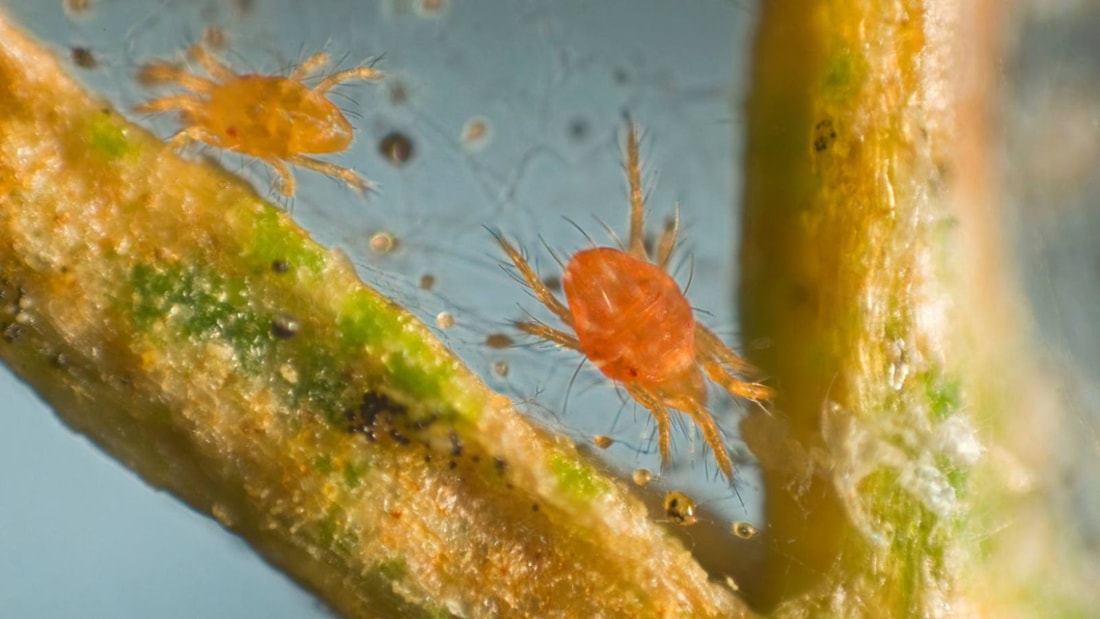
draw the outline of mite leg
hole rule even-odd
[[[720,435],[718,428],[709,412],[697,403],[692,401],[692,405],[686,412],[701,429],[705,440],[712,450],[716,461],[720,469],[728,480],[733,481],[733,470],[732,463]]]
[[[266,163],[276,172],[280,179],[279,184],[279,188],[282,194],[288,198],[294,196],[296,189],[296,181],[289,167],[281,161],[276,159],[262,159]]]
[[[200,45],[194,45],[189,49],[188,53],[191,58],[202,66],[204,70],[218,81],[223,82],[233,79],[237,76],[229,66],[222,62]]]
[[[749,374],[755,369],[744,359],[723,343],[719,337],[703,325],[697,323],[695,329],[696,345],[698,349],[707,355],[715,358],[737,372]]]
[[[563,347],[575,350],[580,350],[580,343],[576,337],[568,333],[550,327],[540,322],[532,321],[518,321],[514,323],[517,328],[529,334],[554,343]]]
[[[667,408],[659,398],[644,388],[623,384],[624,387],[632,397],[650,411],[657,423],[659,440],[659,447],[662,463],[662,469],[667,468],[670,458],[670,449],[671,419]]]
[[[192,94],[179,94],[166,96],[150,100],[134,106],[133,110],[138,113],[156,113],[168,111],[182,110],[193,114],[203,107],[204,101],[198,97]]]
[[[508,256],[527,284],[532,290],[538,300],[555,314],[567,325],[573,325],[572,316],[567,307],[559,301],[553,293],[538,277],[522,254],[498,233],[492,232],[497,241]]]
[[[385,75],[381,72],[371,67],[360,67],[352,69],[340,71],[324,79],[313,88],[314,91],[323,94],[327,92],[339,83],[352,80],[366,80],[375,81],[380,79]]]
[[[179,150],[194,142],[213,145],[218,145],[217,138],[205,130],[198,126],[190,126],[179,131],[170,138],[167,142],[171,149]]]
[[[730,373],[718,360],[711,356],[707,356],[699,359],[704,371],[711,380],[719,385],[733,396],[757,402],[767,402],[773,395],[771,389],[761,384],[742,381]]]
[[[326,162],[301,156],[286,157],[287,162],[342,180],[362,194],[376,189],[375,185],[361,177],[354,171]]]
[[[664,230],[657,244],[656,250],[655,263],[664,270],[667,271],[669,262],[676,245],[680,221],[678,207],[671,222],[666,223]]]
[[[627,132],[627,170],[630,195],[630,221],[628,250],[632,256],[644,260],[648,258],[644,245],[644,198],[641,185],[638,142],[636,125],[629,120]]]
[[[322,52],[309,57],[300,64],[295,71],[290,74],[289,79],[296,81],[300,81],[305,78],[311,73],[328,63],[329,57],[327,54]]]
[[[208,93],[217,86],[213,81],[163,61],[156,61],[139,67],[136,78],[142,83],[148,85],[156,85],[169,83],[177,84],[187,90],[203,93]]]

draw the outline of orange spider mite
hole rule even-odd
[[[708,329],[695,321],[692,308],[667,269],[677,238],[677,223],[668,226],[657,243],[652,259],[644,244],[644,201],[641,187],[636,129],[630,124],[627,137],[627,167],[630,190],[630,226],[627,246],[619,248],[597,247],[578,251],[564,267],[564,289],[567,307],[542,282],[521,252],[498,234],[496,238],[538,300],[572,329],[572,333],[555,329],[539,321],[520,321],[514,324],[522,331],[584,354],[603,374],[619,384],[656,418],[663,467],[670,461],[670,408],[687,414],[700,428],[724,476],[732,481],[733,467],[714,420],[706,408],[707,395],[704,374],[734,396],[757,402],[766,401],[772,393],[767,387],[738,377],[752,372],[752,367]]]
[[[285,196],[294,196],[296,185],[288,164],[304,167],[342,180],[360,192],[370,189],[371,185],[351,170],[304,156],[340,152],[349,148],[353,138],[352,126],[342,112],[326,96],[335,85],[351,80],[378,80],[383,74],[371,67],[360,67],[333,73],[310,87],[303,81],[330,60],[324,52],[310,57],[288,76],[248,74],[238,75],[198,44],[189,49],[188,56],[202,67],[210,77],[201,76],[164,61],[156,61],[141,67],[137,76],[145,84],[175,84],[189,92],[154,99],[137,106],[136,112],[178,111],[184,127],[169,142],[176,147],[192,142],[198,142],[252,156],[268,164],[281,178],[280,189]]]

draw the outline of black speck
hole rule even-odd
[[[838,135],[831,119],[824,119],[817,123],[814,128],[814,134],[813,147],[816,152],[820,153],[829,149],[834,143]]]
[[[389,90],[389,96],[391,104],[396,105],[400,105],[408,101],[409,95],[408,90],[402,82],[396,81],[391,83]]]
[[[271,331],[274,336],[279,339],[289,339],[295,336],[299,331],[301,326],[300,322],[292,316],[285,314],[279,314],[274,317],[272,321]]]
[[[78,67],[86,69],[95,69],[98,65],[98,61],[91,49],[87,47],[74,46],[70,48],[71,59]]]
[[[413,143],[408,137],[401,133],[397,132],[391,132],[382,138],[379,144],[379,151],[384,158],[392,164],[399,167],[404,165],[413,157],[414,151]]]
[[[288,272],[290,267],[288,261],[281,259],[277,259],[272,262],[271,268],[274,273],[280,274]]]
[[[21,324],[13,322],[4,327],[0,334],[5,341],[9,343],[13,343],[17,340],[21,338],[24,333],[24,329]]]
[[[452,432],[450,435],[451,448],[451,453],[452,457],[457,458],[462,456],[464,448],[463,443],[456,433]]]
[[[503,458],[497,457],[494,460],[494,466],[498,474],[503,474],[507,467],[506,461]]]
[[[403,446],[407,446],[411,443],[410,439],[399,432],[395,429],[390,431],[390,435],[393,440],[399,444]]]
[[[377,439],[376,428],[382,415],[396,416],[404,414],[407,410],[404,406],[392,400],[383,394],[375,392],[365,392],[358,408],[346,410],[345,415],[348,425],[348,432],[363,434],[372,441]]]
[[[457,468],[457,463],[454,459],[449,462],[449,469],[453,470]]]
[[[579,142],[584,140],[590,135],[590,127],[587,121],[583,118],[576,118],[569,122],[567,133],[572,140]]]

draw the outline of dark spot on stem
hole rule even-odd
[[[284,259],[277,259],[272,262],[271,267],[272,271],[278,274],[282,274],[288,272],[290,267],[289,262]]]
[[[816,152],[820,153],[829,149],[835,142],[838,135],[831,119],[824,119],[817,123],[814,128],[814,132],[813,147]]]
[[[2,338],[9,343],[13,343],[22,337],[24,333],[24,328],[21,324],[12,322],[14,323],[9,323],[2,329]]]
[[[279,314],[272,319],[271,331],[274,336],[279,339],[289,339],[295,336],[300,331],[301,325],[299,321],[292,316],[285,314]]]

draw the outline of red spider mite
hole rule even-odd
[[[138,79],[149,85],[175,84],[189,92],[156,98],[136,106],[135,111],[145,113],[177,111],[184,127],[169,140],[172,146],[179,147],[191,142],[198,142],[252,156],[268,164],[280,177],[280,190],[287,197],[294,196],[296,185],[288,164],[304,167],[342,180],[359,191],[369,190],[372,185],[351,170],[326,162],[310,158],[304,155],[342,152],[349,147],[353,138],[352,126],[339,108],[325,97],[334,86],[350,80],[379,80],[383,74],[372,67],[359,67],[334,73],[309,86],[304,81],[329,61],[327,54],[319,53],[307,59],[288,76],[249,74],[237,74],[200,45],[193,45],[188,52],[189,58],[199,64],[210,77],[204,77],[164,61],[155,61],[140,67]]]
[[[630,229],[626,248],[595,247],[576,252],[564,267],[564,290],[568,306],[562,303],[535,273],[522,253],[498,234],[497,240],[537,299],[573,330],[561,331],[538,321],[519,321],[514,324],[522,331],[584,354],[603,374],[620,385],[655,417],[658,429],[662,466],[668,466],[670,451],[670,408],[686,414],[701,430],[724,476],[732,481],[733,467],[715,422],[706,407],[707,398],[704,374],[735,397],[757,402],[769,400],[772,391],[764,385],[739,378],[754,371],[749,364],[720,340],[713,332],[695,321],[691,306],[667,270],[677,239],[677,222],[664,229],[651,258],[644,244],[644,201],[641,186],[636,128],[630,123],[627,136],[627,168],[630,191]]]

